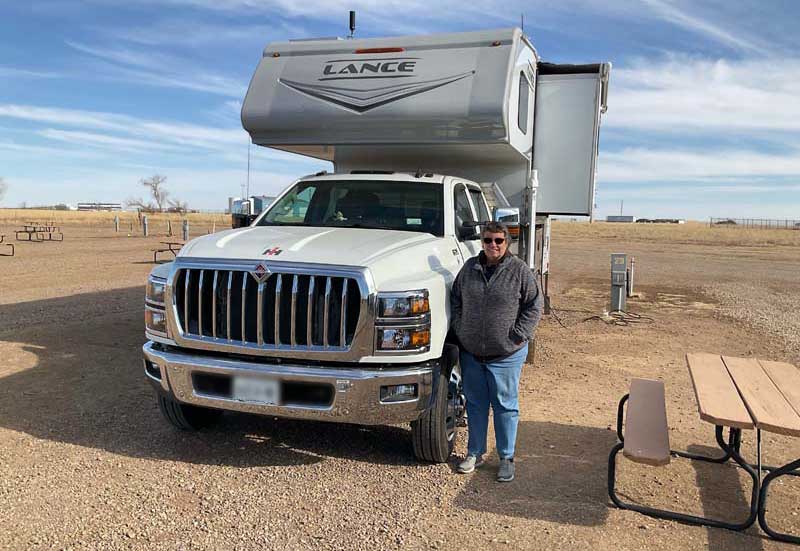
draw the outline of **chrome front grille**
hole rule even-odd
[[[273,272],[260,283],[249,271],[240,270],[203,268],[181,268],[174,274],[172,291],[174,310],[179,331],[184,338],[266,350],[347,350],[352,344],[359,326],[359,319],[362,308],[362,298],[357,280],[353,277],[310,274]]]

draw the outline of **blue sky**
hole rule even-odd
[[[247,180],[248,135],[240,128],[239,112],[246,87],[266,43],[277,39],[346,35],[348,9],[358,11],[358,37],[382,36],[517,26],[524,11],[526,31],[544,60],[558,62],[613,62],[608,115],[603,119],[598,176],[597,215],[616,214],[623,199],[625,213],[645,217],[679,217],[702,219],[712,216],[800,218],[800,3],[792,1],[574,0],[478,1],[388,0],[384,1],[148,0],[44,0],[0,3],[0,175],[9,186],[0,206],[123,200],[146,195],[138,180],[156,173],[167,175],[167,190],[196,209],[223,209]],[[274,194],[299,175],[330,167],[324,163],[252,146],[250,192]]]

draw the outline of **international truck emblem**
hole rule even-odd
[[[474,76],[473,70],[441,78],[426,80],[414,80],[417,75],[413,73],[416,62],[395,59],[355,63],[350,60],[333,60],[325,63],[317,83],[300,82],[284,78],[278,79],[281,84],[300,93],[325,102],[340,106],[359,114],[395,101],[438,88]],[[364,88],[362,82],[357,84],[351,81],[364,81],[376,84]],[[341,85],[329,84],[328,81],[344,81]],[[398,84],[387,84],[387,79]]]
[[[281,254],[282,250],[280,247],[272,247],[274,248],[269,248],[264,251],[263,254],[266,255],[270,256],[277,255]]]
[[[250,272],[253,277],[257,280],[257,282],[261,283],[269,276],[271,272],[269,268],[263,263],[259,263],[254,270]]]

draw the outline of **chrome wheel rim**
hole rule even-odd
[[[451,371],[448,386],[448,393],[446,417],[446,428],[448,443],[454,440],[459,422],[463,419],[466,409],[466,399],[464,395],[460,365],[456,364]]]

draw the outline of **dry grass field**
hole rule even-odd
[[[800,230],[772,229],[752,229],[721,225],[709,227],[708,223],[692,221],[682,224],[635,224],[598,222],[593,224],[556,221],[553,225],[553,230],[556,235],[572,239],[593,239],[650,242],[677,244],[705,244],[713,246],[752,246],[756,247],[779,246],[800,247]]]
[[[129,211],[70,211],[35,209],[0,209],[0,226],[17,226],[32,221],[44,223],[52,222],[60,226],[91,227],[98,227],[113,228],[115,217],[119,217],[121,229],[131,228],[131,223],[138,232],[139,220],[137,213]],[[214,223],[223,227],[229,224],[231,216],[220,213],[189,213],[184,215],[163,213],[155,213],[147,215],[152,228],[166,228],[167,220],[171,221],[174,229],[179,230],[182,219],[189,219],[190,225],[210,226]]]
[[[607,456],[614,442],[615,405],[635,376],[665,381],[671,448],[713,453],[713,427],[700,421],[684,360],[686,351],[706,351],[800,363],[800,232],[709,228],[700,224],[670,226],[554,223],[550,289],[556,316],[545,317],[523,374],[516,481],[501,486],[494,481],[495,458],[471,475],[456,475],[450,465],[420,465],[412,459],[408,427],[355,427],[229,414],[217,426],[196,434],[178,434],[162,420],[141,368],[143,282],[152,266],[152,249],[162,238],[113,233],[112,217],[63,213],[64,243],[20,243],[15,257],[0,259],[0,525],[0,549],[468,549],[659,549],[768,550],[784,548],[753,528],[742,534],[682,525],[611,508],[606,493]],[[679,459],[662,468],[642,467],[620,458],[618,488],[630,500],[734,519],[743,517],[749,486],[739,470]],[[647,317],[640,323],[620,327],[590,318],[608,308],[610,252],[636,255],[638,298],[629,301],[630,310]],[[768,511],[776,527],[800,534],[799,478],[775,485]],[[767,434],[764,443],[766,463],[775,464],[800,456],[800,441]],[[0,209],[0,232],[8,235],[21,220]],[[192,220],[193,234],[205,233],[215,219]],[[754,459],[754,433],[745,431],[744,455]],[[464,453],[463,434],[457,452]]]

